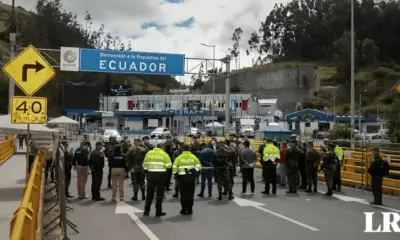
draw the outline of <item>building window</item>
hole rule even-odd
[[[288,122],[288,129],[291,130],[292,130],[292,122]]]
[[[295,130],[296,130],[300,129],[300,122],[295,122]]]
[[[311,126],[310,122],[306,122],[305,125],[305,127],[310,127]]]

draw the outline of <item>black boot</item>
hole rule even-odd
[[[311,187],[310,185],[305,192],[311,193],[312,192]]]
[[[222,194],[223,193],[219,192],[218,200],[222,200]]]
[[[145,216],[149,216],[150,208],[151,207],[145,207],[143,215]]]
[[[287,193],[293,193],[293,188],[291,186],[288,191],[285,192]]]
[[[229,198],[227,199],[232,200],[234,199],[233,193],[229,193]]]
[[[142,200],[145,200],[146,198],[145,191],[144,187],[143,189],[141,189]]]
[[[227,190],[223,190],[225,191],[221,194],[227,196],[228,194]]]
[[[171,197],[178,198],[179,198],[179,192],[177,188],[175,188],[175,194]]]
[[[313,190],[314,194],[315,193],[319,192],[317,191],[317,187],[315,186]]]
[[[137,195],[138,195],[138,191],[136,191],[138,190],[134,191],[134,195],[131,199],[131,200],[136,201],[138,200]]]

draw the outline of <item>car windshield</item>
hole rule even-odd
[[[156,132],[163,132],[164,128],[157,128],[153,131]]]
[[[116,130],[105,130],[104,133],[104,135],[114,136],[119,135],[118,131]]]

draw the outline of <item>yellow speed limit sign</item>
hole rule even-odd
[[[12,97],[11,110],[11,123],[16,124],[45,124],[47,121],[47,98],[43,97],[25,97],[20,96],[16,97]]]

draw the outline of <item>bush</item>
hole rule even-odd
[[[329,137],[331,140],[342,139],[350,139],[351,133],[351,132],[350,128],[345,125],[340,124],[336,124],[332,130],[331,129]]]
[[[387,72],[380,69],[378,70],[377,70],[373,72],[373,76],[376,78],[382,78],[386,76],[387,76],[388,73]]]

